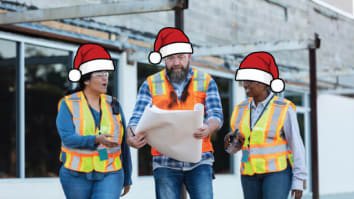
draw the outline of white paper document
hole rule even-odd
[[[203,116],[204,106],[201,104],[197,104],[193,110],[166,110],[160,109],[155,106],[150,107],[146,107],[144,112],[135,130],[137,134],[141,132],[146,132],[147,136],[147,140],[149,144],[163,154],[176,160],[195,163],[201,161],[202,145],[202,139],[197,139],[192,136],[195,131],[203,125]]]

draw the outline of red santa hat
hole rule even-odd
[[[109,54],[104,48],[99,45],[95,44],[85,44],[81,46],[80,46],[76,54],[74,61],[74,65],[73,69],[70,70],[68,76],[70,81],[74,82],[78,82],[81,78],[81,76],[92,72],[106,70],[110,71],[115,70],[113,62]]]
[[[285,84],[283,80],[279,78],[278,68],[273,57],[270,53],[264,52],[255,52],[246,56],[241,63],[239,68],[236,72],[235,79],[237,81],[244,80],[255,81],[263,83],[270,86],[272,91],[276,93],[282,92],[285,88]]]
[[[168,27],[169,28],[164,28],[160,30],[156,38],[154,45],[154,51],[149,53],[149,62],[153,64],[159,64],[164,57],[175,54],[186,53],[191,54],[193,53],[193,49],[191,44],[188,38],[184,33],[184,32],[176,28],[172,28]]]

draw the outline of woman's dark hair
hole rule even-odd
[[[71,89],[66,92],[65,95],[70,95],[70,94],[84,90],[85,86],[84,82],[88,80],[90,80],[91,76],[92,73],[87,73],[89,74],[82,75],[79,81],[79,85],[74,89]]]

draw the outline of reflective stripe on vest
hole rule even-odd
[[[124,132],[123,126],[121,122],[121,114],[114,115],[111,105],[112,97],[104,94],[101,95],[101,113],[100,130],[95,128],[95,122],[86,100],[82,92],[77,92],[64,98],[69,109],[72,114],[75,131],[75,133],[81,136],[92,135],[98,135],[99,133],[112,135],[114,137],[108,138],[121,144]],[[121,169],[120,153],[121,153],[120,147],[107,148],[108,158],[109,159],[101,161],[97,150],[89,150],[74,148],[70,148],[62,144],[62,152],[66,155],[64,166],[69,169],[82,172],[89,172],[93,171],[106,172],[115,171]]]
[[[284,123],[288,106],[292,103],[289,101],[284,99],[280,99],[276,96],[271,101],[269,105],[259,120],[255,125],[252,131],[250,129],[250,111],[249,107],[252,99],[247,100],[236,106],[231,118],[231,127],[234,132],[237,128],[239,131],[239,135],[245,139],[243,149],[247,148],[250,139],[250,153],[249,162],[241,164],[241,173],[244,175],[252,175],[256,173],[263,173],[274,172],[284,170],[287,166],[287,157],[292,165],[293,163],[292,156],[286,140],[283,139],[284,135],[280,135],[281,129]]]
[[[185,89],[188,89],[188,94],[184,102],[182,102],[178,98],[174,106],[169,107],[169,103],[171,102],[171,92],[175,92],[173,87],[168,80],[166,75],[165,70],[161,70],[161,71],[155,74],[148,77],[147,80],[150,90],[152,98],[152,103],[156,106],[162,109],[169,110],[193,110],[195,104],[200,103],[205,104],[206,93],[209,83],[211,79],[211,76],[203,72],[193,69],[193,76],[191,77],[191,81]],[[204,152],[209,151],[213,151],[212,145],[210,141],[210,136],[203,139],[202,150]],[[163,155],[152,147],[151,150],[152,155]]]
[[[166,87],[164,71],[160,71],[162,72],[157,73],[151,77],[152,81],[152,95],[162,95],[166,94]]]
[[[193,90],[196,91],[200,91],[205,92],[207,87],[207,74],[203,72],[199,71],[194,71],[193,78]]]

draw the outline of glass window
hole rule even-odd
[[[70,88],[70,84],[67,78],[68,70],[72,63],[70,53],[66,51],[25,44],[25,135],[26,141],[25,145],[26,155],[26,177],[57,177],[60,165],[59,159],[60,147],[60,138],[57,132],[56,126],[57,104],[59,100],[63,97],[65,92]]]
[[[0,117],[1,125],[2,129],[0,143],[0,178],[11,178],[16,177],[16,42],[4,40],[0,40],[0,102],[2,105]]]
[[[286,91],[285,94],[285,98],[291,101],[296,105],[298,106],[302,106],[304,105],[303,98],[303,94],[301,93],[299,93],[291,91]]]
[[[304,113],[297,113],[297,116],[299,127],[301,137],[304,144],[304,145],[306,144],[305,139],[305,120]]]
[[[138,150],[138,175],[141,176],[148,175],[152,175],[152,157],[150,152],[151,148],[150,145],[147,145],[142,148]],[[149,64],[139,63],[138,66],[138,90],[148,76],[160,71],[164,67],[160,66],[151,65]]]
[[[219,91],[220,96],[223,110],[224,122],[222,128],[217,132],[212,135],[211,140],[213,144],[215,161],[213,166],[215,173],[219,174],[230,173],[232,172],[231,157],[228,153],[225,152],[224,147],[224,138],[226,134],[230,131],[230,127],[229,123],[231,115],[231,111],[232,94],[231,90],[232,80],[219,77],[213,77],[213,78],[217,84]]]

